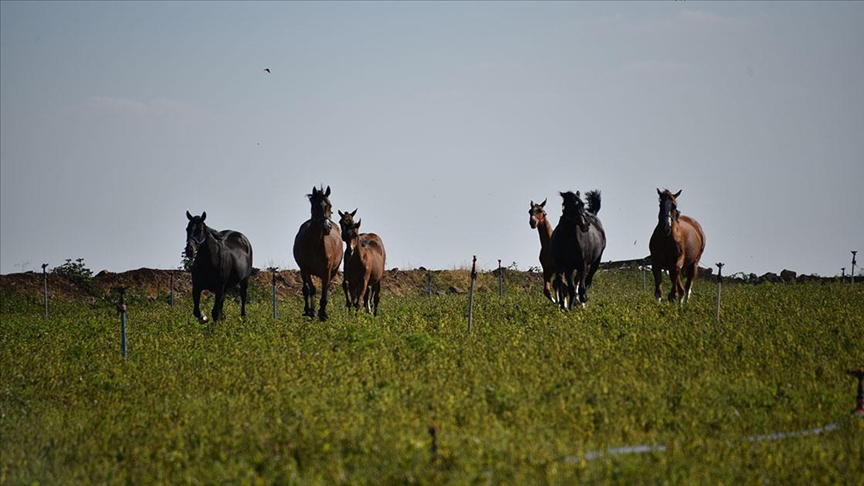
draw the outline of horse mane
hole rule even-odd
[[[595,215],[599,212],[601,205],[601,199],[599,190],[591,190],[586,193],[585,197],[587,201],[587,211]]]

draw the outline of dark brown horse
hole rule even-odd
[[[339,229],[331,220],[332,206],[329,197],[331,190],[329,186],[324,190],[313,187],[312,193],[308,195],[311,205],[311,218],[301,225],[294,241],[293,254],[299,267],[303,284],[304,306],[304,315],[315,318],[315,297],[316,289],[312,280],[312,275],[321,279],[322,291],[318,316],[322,322],[328,318],[326,310],[328,298],[328,289],[342,261],[342,240]]]
[[[692,218],[681,214],[678,210],[677,199],[682,191],[673,194],[667,189],[661,192],[658,187],[659,209],[658,221],[649,243],[655,286],[655,298],[659,301],[662,295],[662,271],[668,269],[671,281],[671,290],[668,297],[670,301],[678,300],[679,304],[688,301],[691,293],[693,280],[697,274],[699,262],[705,247],[705,235],[699,223]],[[681,273],[687,278],[686,289],[682,284]]]
[[[215,293],[215,298],[212,314],[214,322],[224,317],[223,308],[226,292],[235,286],[239,287],[241,302],[241,316],[245,316],[245,306],[247,299],[248,280],[252,272],[252,247],[246,236],[239,232],[230,230],[218,231],[210,228],[205,224],[206,212],[194,217],[187,210],[186,214],[188,221],[186,232],[187,242],[185,250],[186,256],[194,259],[191,267],[193,302],[193,315],[202,322],[206,322],[208,317],[200,312],[200,296],[203,289]]]
[[[352,213],[338,211],[343,240],[347,245],[344,257],[343,286],[346,296],[346,305],[349,309],[353,306],[357,313],[361,299],[367,312],[372,312],[376,317],[380,298],[381,283],[385,272],[386,253],[381,239],[376,233],[359,233],[361,221],[354,222],[356,208]]]
[[[543,290],[544,294],[552,303],[556,303],[557,295],[557,287],[555,287],[554,276],[555,272],[554,261],[551,251],[551,246],[550,242],[553,231],[552,225],[547,218],[547,214],[544,209],[547,200],[545,198],[543,202],[538,204],[530,200],[529,217],[529,224],[532,229],[537,229],[539,236],[541,247],[539,258],[543,272],[544,289]],[[553,287],[555,291],[553,294]]]
[[[578,191],[574,194],[571,190],[560,194],[562,198],[562,215],[553,233],[550,243],[555,266],[556,279],[559,306],[564,311],[572,308],[578,290],[579,303],[583,306],[588,300],[587,290],[591,287],[594,275],[598,269],[606,244],[605,230],[597,216],[601,205],[600,192],[594,190],[586,193],[587,209]],[[574,286],[574,272],[576,281]]]

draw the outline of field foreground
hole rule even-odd
[[[435,292],[384,290],[379,317],[346,314],[341,289],[330,297],[330,320],[324,323],[301,317],[303,302],[294,292],[280,293],[275,321],[268,287],[257,287],[243,320],[235,303],[226,302],[227,321],[203,325],[192,319],[189,294],[177,291],[173,308],[166,303],[167,291],[152,295],[129,284],[127,359],[120,353],[120,319],[108,293],[54,295],[47,319],[38,292],[0,288],[0,484],[240,483],[277,484],[505,483],[510,484],[636,483],[711,484],[860,484],[864,473],[864,420],[852,417],[856,382],[844,372],[864,365],[864,285],[835,283],[723,285],[720,323],[715,319],[716,286],[707,280],[697,282],[692,301],[685,306],[654,302],[638,271],[598,272],[587,308],[564,314],[543,300],[538,279],[517,273],[507,274],[502,298],[493,275],[483,275],[475,294],[472,331],[468,333],[468,272],[435,275]],[[627,446],[645,446],[646,453],[613,454]]]

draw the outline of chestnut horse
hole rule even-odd
[[[212,314],[214,322],[224,318],[223,307],[226,291],[235,286],[239,287],[241,302],[241,316],[246,316],[245,307],[247,296],[248,280],[252,272],[252,247],[246,236],[239,232],[230,230],[217,231],[205,225],[206,211],[199,216],[193,216],[187,211],[188,224],[186,230],[187,243],[184,251],[188,258],[194,259],[191,267],[193,303],[193,315],[201,322],[206,322],[208,317],[200,312],[200,296],[203,289],[215,293],[215,298]]]
[[[558,224],[553,232],[550,243],[555,267],[555,280],[560,308],[564,310],[572,309],[578,287],[579,300],[583,308],[588,299],[587,291],[591,286],[594,275],[598,269],[606,243],[605,230],[596,215],[600,208],[600,192],[595,190],[585,194],[588,204],[587,210],[579,192],[561,193],[563,210]],[[576,275],[576,287],[574,287],[574,271]]]
[[[357,313],[361,299],[367,312],[372,312],[376,317],[380,298],[381,282],[385,272],[386,253],[381,239],[376,233],[359,233],[361,221],[353,222],[357,209],[352,212],[344,212],[338,211],[343,240],[347,245],[344,256],[343,287],[346,297],[346,307],[353,307]]]
[[[670,301],[678,300],[679,304],[688,301],[692,290],[692,283],[698,271],[698,266],[705,247],[705,235],[699,223],[692,218],[681,214],[678,210],[677,199],[682,191],[673,194],[667,189],[661,192],[657,187],[659,198],[659,210],[658,221],[649,243],[655,287],[655,298],[659,301],[662,295],[661,280],[663,270],[668,270],[671,281],[671,290],[668,297]],[[681,273],[687,278],[686,289],[682,284]]]
[[[313,187],[312,193],[307,196],[311,204],[311,218],[301,225],[294,241],[293,254],[299,267],[303,284],[302,290],[304,298],[304,315],[315,318],[315,296],[316,290],[311,277],[316,276],[321,280],[322,290],[318,317],[322,322],[328,318],[326,310],[329,286],[336,275],[342,260],[342,240],[339,229],[331,220],[332,208],[329,198],[331,191],[329,185],[326,190]]]
[[[557,298],[557,286],[553,295],[552,289],[554,284],[553,279],[555,272],[554,262],[550,247],[550,243],[553,230],[552,226],[547,218],[547,214],[544,209],[547,200],[545,198],[542,203],[536,204],[531,199],[529,213],[529,224],[532,229],[537,229],[539,236],[541,247],[539,258],[543,272],[544,289],[543,290],[545,296],[554,304]]]

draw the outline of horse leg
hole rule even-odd
[[[240,290],[241,304],[241,318],[246,316],[245,306],[247,301],[248,278],[241,281],[239,285]]]
[[[690,267],[689,265],[686,272],[686,277],[687,279],[685,289],[684,301],[689,302],[692,290],[692,285],[698,270],[698,262],[694,262]]]
[[[657,302],[660,302],[662,298],[662,268],[656,264],[652,264],[652,271],[654,279],[655,287],[655,291],[654,295]]]
[[[566,300],[565,291],[562,273],[556,273],[554,277],[554,288],[556,293],[558,306],[562,310],[566,310],[565,304]]]
[[[553,304],[556,303],[557,295],[557,289],[554,285],[554,275],[552,272],[548,272],[544,270],[544,294]],[[556,295],[553,295],[553,288]]]
[[[370,303],[370,296],[371,290],[369,284],[369,277],[365,276],[363,280],[363,285],[361,288],[361,292],[358,301],[361,300],[363,301],[364,309],[367,312],[371,312]]]
[[[203,323],[207,322],[207,316],[202,314],[200,310],[200,298],[202,290],[201,288],[193,287],[193,304],[194,302],[193,316],[197,318],[199,322]]]
[[[380,293],[381,285],[380,280],[373,286],[372,298],[373,304],[373,316],[377,316],[377,312],[380,300]]]
[[[573,303],[576,298],[577,294],[577,288],[574,284],[574,278],[573,271],[568,270],[565,275],[568,294],[567,309],[572,311]]]
[[[328,302],[328,293],[330,282],[331,284],[332,276],[328,271],[325,278],[322,281],[322,289],[319,307],[318,316],[319,320],[323,322],[327,320],[328,316],[326,311],[326,307]]]
[[[301,277],[303,281],[303,285],[302,290],[304,298],[304,316],[315,318],[314,303],[314,298],[316,290],[312,281],[310,273],[302,272]]]
[[[351,303],[349,292],[349,282],[345,279],[343,277],[342,288],[345,296],[346,310],[350,313]]]
[[[680,304],[683,297],[684,290],[681,281],[681,275],[682,271],[681,266],[677,265],[670,270],[671,286],[670,284],[671,289],[668,298],[670,302],[676,301]]]
[[[225,297],[226,293],[224,288],[219,291],[217,291],[215,296],[213,309],[212,310],[212,317],[214,323],[224,318],[222,311]]]
[[[587,290],[587,272],[588,270],[587,265],[584,263],[577,268],[578,285],[579,283],[578,292],[580,305],[584,308],[584,304],[588,301]]]

